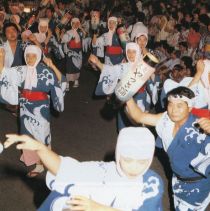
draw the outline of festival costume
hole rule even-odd
[[[94,47],[92,48],[99,48],[103,49],[105,46],[105,64],[110,65],[115,65],[121,63],[124,57],[123,54],[123,50],[120,43],[119,38],[115,30],[113,31],[109,29],[109,31],[108,32],[103,34],[98,38],[97,37],[96,44],[92,46]],[[108,29],[109,27],[109,21],[115,21],[117,25],[117,21],[116,17],[110,17],[108,20]]]
[[[65,204],[68,199],[77,195],[84,196],[99,203],[110,207],[127,211],[139,210],[137,211],[153,210],[162,211],[162,202],[161,200],[163,192],[163,184],[161,178],[153,171],[148,169],[152,161],[154,150],[154,138],[147,128],[126,128],[120,132],[116,149],[116,162],[99,162],[97,161],[81,162],[70,157],[61,157],[61,163],[56,176],[52,175],[49,171],[47,174],[46,179],[47,184],[51,191],[51,193],[38,210],[43,211],[49,210],[52,211],[61,211],[64,207],[67,208]],[[147,167],[142,174],[130,180],[122,171],[119,163],[119,159],[121,155],[135,159],[150,159]],[[145,140],[140,140],[141,136],[138,134],[135,136],[135,130],[147,131],[144,135],[140,133]],[[133,149],[135,145],[135,150]]]
[[[36,63],[34,67],[28,66],[21,66],[8,69],[10,71],[4,71],[3,77],[1,80],[0,92],[3,99],[9,103],[14,100],[14,104],[19,102],[20,108],[20,134],[25,134],[29,135],[46,145],[48,145],[51,143],[50,120],[50,101],[51,99],[54,108],[58,111],[64,111],[64,96],[66,84],[65,79],[62,75],[61,83],[57,78],[53,71],[50,68],[39,62],[41,58],[41,51],[38,47],[34,46],[28,46],[25,53],[36,53],[37,50],[39,56]],[[24,150],[21,159],[27,166],[35,164],[39,158],[38,157],[35,152]],[[12,86],[10,87],[11,93],[8,94],[8,86]],[[20,89],[21,94],[18,97],[18,89]]]
[[[191,114],[187,120],[178,131],[174,137],[172,136],[175,123],[171,121],[169,117],[165,111],[155,127],[158,135],[162,140],[163,148],[168,154],[173,174],[172,187],[174,195],[174,206],[177,211],[189,211],[198,210],[200,211],[205,209],[210,201],[210,168],[209,161],[210,157],[209,153],[210,145],[210,136],[200,132],[195,126],[196,121],[197,117]]]
[[[72,29],[68,31],[67,31],[64,35],[61,42],[62,42],[64,47],[64,51],[66,55],[66,73],[67,81],[74,81],[78,80],[80,75],[80,71],[82,67],[82,34],[77,30],[79,29]],[[72,21],[78,21],[79,23],[79,19],[75,18],[73,18]]]

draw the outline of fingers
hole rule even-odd
[[[19,142],[25,142],[31,139],[33,139],[26,135],[24,135],[10,134],[6,134],[6,138],[8,139],[4,142],[4,147],[7,148],[13,144]]]
[[[21,139],[19,135],[13,134],[7,134],[6,137],[7,139],[4,143],[4,147],[7,148],[11,146],[13,144],[18,142],[19,140],[20,142],[20,138]]]
[[[50,58],[44,57],[43,60],[48,67],[50,67],[52,64],[52,60]]]
[[[87,210],[88,206],[87,198],[83,196],[75,196],[73,197],[65,203],[68,205],[70,205],[71,210],[76,210],[74,211],[79,210]]]
[[[76,205],[81,204],[82,200],[81,200],[80,196],[73,196],[75,197],[71,197],[66,203],[72,205]]]
[[[198,122],[200,126],[205,132],[210,133],[210,119],[206,118],[200,118],[198,121]]]

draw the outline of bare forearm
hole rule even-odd
[[[141,120],[141,118],[140,118],[143,113],[141,109],[138,107],[133,98],[129,100],[126,104],[126,110],[129,116],[137,123],[142,123]]]
[[[101,72],[103,70],[104,64],[99,61],[101,60],[98,60],[96,64],[96,65],[100,70]]]
[[[156,114],[146,113],[141,110],[137,105],[133,99],[131,99],[125,104],[127,105],[126,108],[127,111],[129,116],[137,123],[140,123],[152,126],[156,126],[157,122],[158,122],[162,115],[162,113]]]
[[[40,143],[39,146],[38,150],[36,151],[40,158],[43,164],[48,170],[49,171],[54,175],[56,175],[58,171],[61,161],[60,157],[54,152],[52,151],[46,146]]]
[[[58,68],[54,65],[51,66],[53,67],[51,67],[54,72],[55,73],[58,80],[61,81],[62,77],[62,75]]]
[[[194,77],[188,86],[188,87],[192,87],[194,85],[198,83],[201,77],[201,73],[196,73]]]

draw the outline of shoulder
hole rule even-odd
[[[163,180],[162,179],[160,175],[154,171],[149,169],[144,175],[143,177],[144,187],[144,192],[154,192],[158,193],[163,192],[164,186]]]
[[[167,111],[163,112],[165,113],[161,113],[159,120],[156,125],[156,130],[159,136],[160,136],[161,138],[160,133],[162,134],[164,127],[166,130],[166,128],[169,124],[170,123],[172,122],[167,113]]]
[[[162,178],[161,177],[158,173],[153,170],[150,169],[144,174],[143,179],[143,180],[147,182],[149,180],[150,181],[154,181],[152,180],[157,181],[158,181],[162,182]]]

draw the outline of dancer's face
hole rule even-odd
[[[130,49],[129,48],[126,52],[127,57],[130,62],[135,62],[136,54],[136,50]]]
[[[7,27],[5,31],[6,37],[8,41],[13,41],[17,40],[18,33],[15,27],[11,26]]]
[[[126,157],[122,156],[120,156],[120,166],[125,175],[129,178],[133,178],[137,177],[142,174],[143,174],[150,164],[150,160],[148,159],[141,159],[139,160]]]
[[[26,61],[27,65],[31,66],[35,66],[33,65],[35,64],[37,59],[37,55],[33,53],[29,53],[27,54],[26,55]]]

